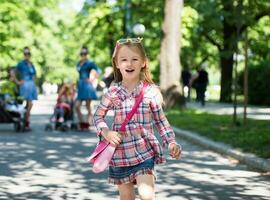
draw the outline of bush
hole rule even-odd
[[[257,65],[253,65],[249,66],[248,71],[249,69],[248,86],[248,98],[249,104],[260,105],[270,105],[270,94],[269,90],[270,86],[270,61],[264,61],[264,62]],[[243,88],[244,72],[239,73],[239,87],[242,94],[243,92]]]

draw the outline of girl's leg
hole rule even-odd
[[[58,121],[61,123],[65,122],[64,121],[64,109],[63,108],[59,108],[58,113],[59,111],[59,117]]]
[[[81,101],[77,100],[75,103],[75,106],[79,121],[81,124],[83,121],[83,117],[81,111]]]
[[[155,181],[154,176],[149,174],[144,174],[146,175],[139,175],[136,179],[138,188],[138,192],[141,200],[154,200],[155,193],[154,189]]]
[[[92,125],[93,123],[93,119],[91,109],[91,100],[86,100],[86,106],[88,114],[88,118],[87,119],[89,124]]]
[[[120,196],[120,200],[135,200],[135,196],[134,185],[131,183],[127,183],[129,184],[124,184],[118,185],[118,188]]]
[[[57,112],[58,108],[55,108],[54,111],[53,115],[52,115],[50,120],[52,121],[50,122],[55,122],[57,118]]]

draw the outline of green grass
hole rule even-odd
[[[215,141],[217,141],[229,144],[235,148],[240,148],[242,151],[252,153],[264,158],[270,158],[270,122],[266,120],[257,120],[247,119],[247,125],[233,126],[232,123],[232,116],[224,116],[206,113],[188,109],[186,110],[175,109],[171,109],[166,112],[168,119],[172,125],[184,129],[193,131],[203,136],[209,137]]]

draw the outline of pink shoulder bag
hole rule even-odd
[[[111,144],[105,139],[102,139],[97,145],[94,151],[87,159],[88,162],[93,164],[93,166],[92,171],[95,173],[99,173],[105,170],[109,163],[112,158],[115,151],[116,147]],[[127,124],[137,110],[143,98],[145,89],[146,89],[147,85],[147,83],[145,83],[144,82],[143,87],[139,95],[136,99],[135,103],[132,109],[128,114],[126,118],[122,124],[119,130],[121,132],[125,132],[125,128]]]

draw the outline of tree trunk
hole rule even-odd
[[[184,100],[182,88],[180,81],[181,72],[180,57],[180,50],[181,42],[180,44],[181,34],[181,16],[183,4],[183,0],[166,0],[165,5],[165,18],[163,24],[163,37],[161,45],[160,64],[160,86],[164,97],[165,107],[171,107],[177,105],[184,106]]]
[[[237,25],[234,21],[233,23],[230,17],[225,17],[223,23],[223,47],[220,51],[220,55],[221,75],[221,87],[220,98],[220,102],[232,102],[232,89],[233,71],[233,67],[234,63],[233,56],[234,52],[236,52],[237,38]],[[223,1],[224,11],[227,12],[232,12],[234,9],[233,5],[233,1],[229,1],[225,0]]]
[[[233,63],[233,53],[227,57],[223,56],[228,50],[229,49],[225,49],[220,52],[221,68],[221,87],[220,98],[220,102],[231,102],[232,100],[232,81]]]

